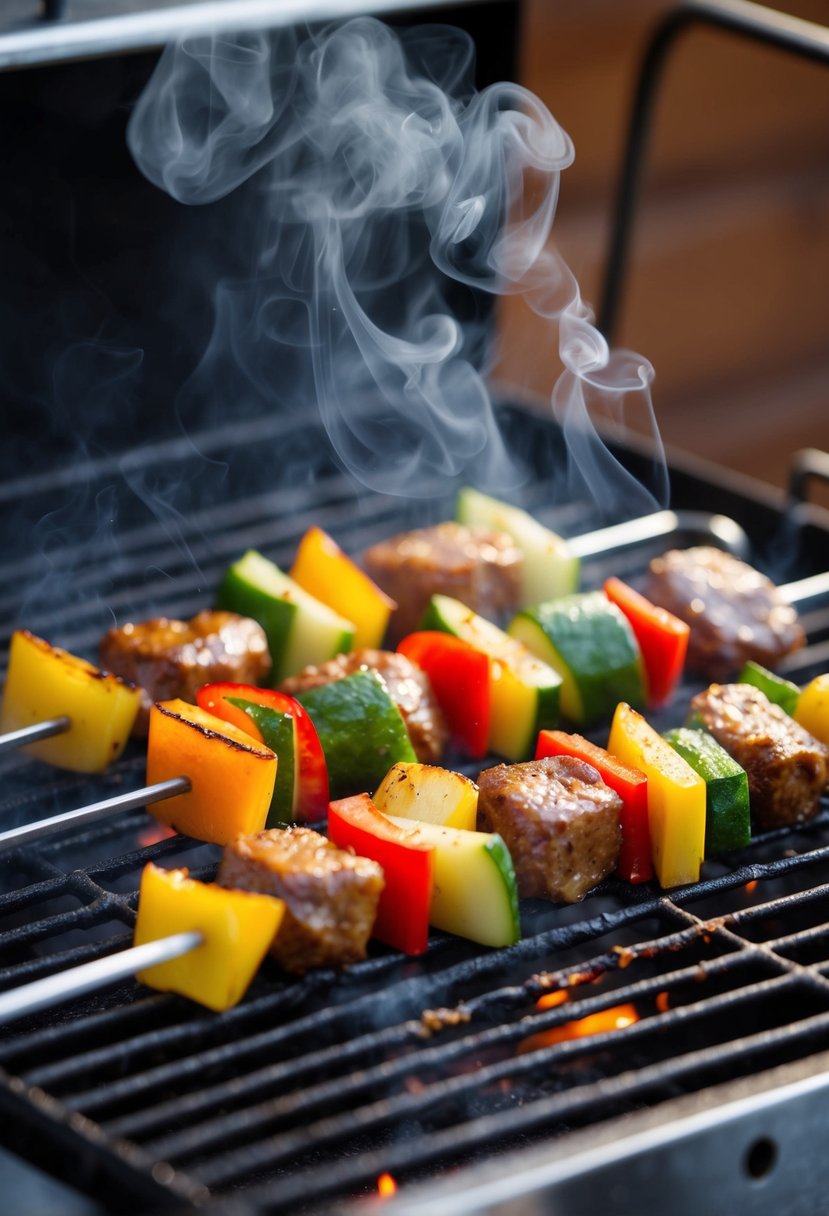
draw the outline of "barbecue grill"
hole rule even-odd
[[[700,884],[670,892],[608,880],[576,907],[522,902],[522,941],[507,950],[487,950],[434,931],[426,955],[414,961],[375,944],[364,963],[290,979],[266,963],[241,1006],[219,1016],[126,980],[11,1024],[0,1038],[0,1123],[4,1148],[78,1188],[77,1211],[349,1212],[534,1213],[728,1210],[748,1201],[759,1211],[822,1212],[829,1178],[822,1151],[829,1093],[829,801],[814,820],[797,830],[762,833],[744,852],[705,863]],[[66,452],[66,434],[54,428],[26,451],[6,452],[0,494],[9,521],[3,565],[2,644],[19,624],[77,653],[91,654],[111,619],[191,615],[207,605],[225,567],[248,546],[287,566],[306,526],[320,523],[353,554],[396,531],[448,517],[457,483],[437,477],[415,499],[368,490],[344,470],[314,414],[299,408],[290,414],[244,411],[231,422],[208,414],[183,437],[160,409],[131,442],[114,424],[95,447]],[[598,586],[610,572],[636,584],[650,558],[670,546],[712,542],[740,553],[784,583],[800,606],[810,644],[788,661],[785,674],[801,683],[829,667],[829,513],[808,502],[812,480],[827,480],[825,456],[799,453],[787,495],[684,457],[670,458],[670,508],[610,524],[595,501],[557,502],[552,487],[565,462],[563,433],[536,402],[506,397],[496,405],[499,424],[523,476],[515,499],[582,548],[584,587]],[[113,953],[130,944],[140,870],[149,859],[212,878],[219,850],[179,837],[158,839],[151,817],[137,808],[0,857],[0,987],[5,990]],[[137,744],[105,774],[92,778],[45,769],[16,755],[0,755],[2,827],[13,827],[142,785],[145,761]],[[643,486],[652,482],[657,461],[648,442],[606,429],[606,446]],[[0,79],[16,99],[48,106],[52,95],[33,67]],[[302,477],[253,476],[264,458],[292,452]],[[67,73],[103,70],[119,112],[124,102],[107,59],[58,67]],[[154,56],[134,44],[127,59],[128,96]],[[675,725],[695,687],[688,682],[654,725]],[[188,486],[187,510],[163,511],[165,486]],[[60,175],[31,187],[32,226]],[[75,188],[88,199],[101,190],[101,173],[80,182]],[[12,421],[26,435],[26,409],[12,400]],[[48,56],[34,37],[23,56]],[[175,379],[177,351],[163,370]],[[88,235],[80,218],[78,251]]]

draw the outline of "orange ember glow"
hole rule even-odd
[[[555,1044],[622,1029],[640,1020],[635,1007],[631,1004],[621,1004],[580,1019],[576,1019],[531,1036],[524,1040],[519,1046],[519,1053],[537,1050]]]
[[[746,883],[744,888],[746,892],[750,894],[754,892],[758,885],[758,880],[752,880]]]
[[[670,1008],[670,1001],[668,991],[663,991],[658,993],[655,1000],[657,1010],[661,1013],[667,1012]]]
[[[159,822],[155,822],[151,824],[139,834],[138,841],[140,847],[148,847],[163,840],[175,835],[174,829],[165,824]]]
[[[564,989],[559,989],[543,995],[536,1001],[536,1008],[540,1010],[544,1010],[556,1007],[566,1002],[569,998],[569,993]]]
[[[384,1198],[388,1198],[394,1195],[397,1191],[397,1183],[391,1174],[384,1172],[377,1178],[377,1190],[380,1197]]]

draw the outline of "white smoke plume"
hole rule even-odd
[[[635,394],[651,419],[649,364],[630,352],[611,353],[595,328],[571,272],[550,245],[561,175],[575,156],[571,141],[539,99],[517,84],[497,84],[477,92],[471,84],[474,49],[466,33],[441,26],[421,26],[400,35],[373,18],[360,18],[312,34],[287,31],[192,39],[167,48],[131,117],[127,138],[135,161],[147,178],[185,205],[212,203],[248,182],[252,203],[245,231],[227,232],[227,241],[247,244],[249,277],[214,283],[216,327],[201,370],[229,350],[273,401],[299,409],[316,404],[337,455],[362,483],[385,492],[417,495],[419,483],[433,476],[462,477],[501,488],[516,476],[499,435],[487,382],[489,315],[475,301],[518,292],[550,325],[550,358],[562,367],[550,404],[565,432],[571,475],[567,494],[586,489],[609,508],[652,510],[654,499],[622,470],[595,434],[589,403],[598,396],[605,414],[622,414],[627,394]]]

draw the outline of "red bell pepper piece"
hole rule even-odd
[[[455,745],[472,759],[480,759],[487,755],[491,716],[491,658],[466,641],[451,634],[430,630],[413,632],[402,639],[397,649],[425,672],[429,679],[437,701],[445,717]]]
[[[420,843],[412,843],[417,829],[408,830],[395,825],[376,807],[368,794],[364,793],[333,801],[329,804],[328,837],[339,847],[375,861],[383,867],[385,886],[380,898],[373,934],[379,940],[410,955],[422,954],[428,946],[429,919],[433,882],[434,848]]]
[[[327,811],[329,796],[328,774],[323,750],[315,728],[303,706],[292,697],[278,691],[242,684],[223,682],[203,686],[197,693],[197,702],[200,707],[241,728],[266,745],[271,746],[265,715],[257,714],[256,707],[277,715],[292,719],[294,727],[293,770],[278,765],[274,805],[293,804],[294,818],[309,821],[323,818]],[[288,782],[290,786],[284,798],[283,793]]]
[[[689,626],[669,611],[652,603],[643,595],[616,577],[611,577],[604,582],[604,591],[608,599],[618,607],[628,620],[639,645],[645,669],[648,707],[652,709],[661,707],[669,700],[682,676],[688,646]]]
[[[555,730],[541,730],[538,737],[535,758],[560,755],[574,756],[592,765],[599,773],[603,781],[621,797],[623,805],[620,820],[622,840],[616,871],[619,877],[634,884],[650,880],[653,876],[647,793],[647,778],[645,774],[612,756],[603,748],[576,734],[569,734]]]

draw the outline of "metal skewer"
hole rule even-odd
[[[201,946],[204,941],[203,933],[194,930],[173,935],[127,949],[43,978],[0,994],[0,1025],[29,1015],[90,991],[109,985],[150,967],[179,957]]]
[[[582,559],[629,547],[679,532],[691,533],[715,542],[721,547],[739,556],[747,555],[750,548],[748,537],[743,528],[728,516],[695,511],[675,511],[666,509],[583,534],[567,538],[567,545],[573,555]]]
[[[829,571],[813,575],[782,585],[778,586],[777,590],[784,600],[793,605],[802,604],[812,599],[826,595],[829,591]]]
[[[67,715],[17,729],[0,736],[0,752],[9,750],[63,733],[71,727],[71,720]]]
[[[60,831],[69,826],[91,822],[116,812],[149,805],[175,795],[189,792],[193,785],[188,777],[178,777],[133,791],[128,791],[90,805],[0,833],[0,852],[20,846],[31,841]]]

